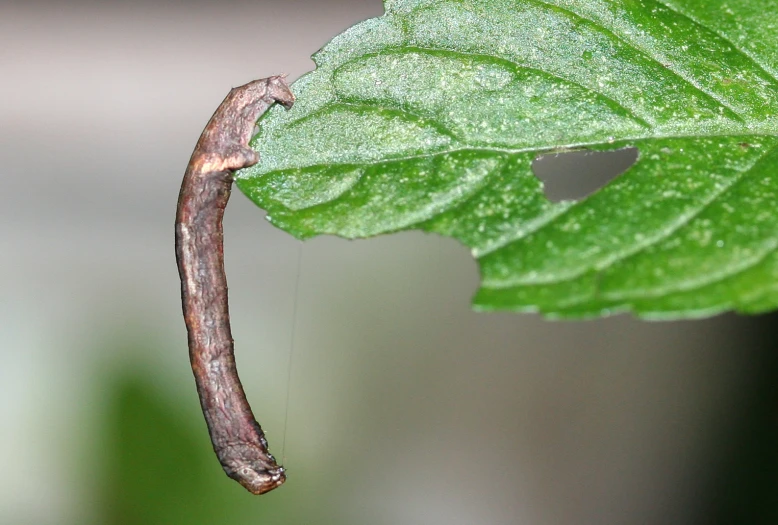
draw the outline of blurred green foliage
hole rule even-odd
[[[224,475],[210,447],[204,422],[197,429],[194,422],[184,417],[174,401],[141,374],[130,374],[118,378],[114,384],[105,425],[107,461],[104,466],[103,521],[106,525],[176,525],[263,523],[279,511],[278,498],[271,494],[259,498],[253,497]]]

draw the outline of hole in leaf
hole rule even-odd
[[[634,164],[638,156],[638,149],[633,147],[610,151],[579,151],[548,154],[537,157],[532,164],[533,173],[543,184],[546,197],[553,202],[558,202],[564,200],[580,200],[596,191],[624,172]]]

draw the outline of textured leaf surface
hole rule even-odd
[[[644,316],[667,317],[704,315],[728,309],[757,313],[778,306],[778,119],[778,0],[386,0],[387,15],[361,23],[337,37],[314,57],[318,68],[293,85],[299,102],[288,113],[277,108],[266,115],[254,143],[263,161],[238,175],[238,187],[267,212],[272,223],[302,239],[324,233],[356,238],[409,229],[419,229],[453,237],[472,249],[483,279],[474,304],[480,309],[540,311],[552,316],[583,317],[630,310]],[[610,184],[581,202],[548,202],[530,164],[539,154],[570,149],[611,150],[631,146],[640,150],[636,165]]]

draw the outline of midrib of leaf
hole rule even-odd
[[[451,236],[468,245],[481,266],[483,287],[475,302],[483,308],[533,309],[561,315],[582,315],[631,308],[639,313],[682,312],[648,300],[719,284],[767,262],[777,243],[769,239],[743,257],[701,277],[641,286],[613,287],[633,265],[688,230],[734,188],[748,181],[753,167],[773,154],[778,134],[778,82],[767,65],[734,44],[731,35],[703,24],[693,11],[707,8],[689,1],[686,8],[656,0],[621,1],[540,0],[506,1],[387,1],[388,15],[349,30],[316,56],[319,69],[298,83],[300,104],[286,115],[273,110],[264,121],[256,143],[264,162],[240,174],[237,185],[269,212],[271,222],[301,237],[330,233],[354,238],[415,227]],[[708,159],[712,181],[690,182],[693,207],[679,199],[664,201],[656,196],[649,203],[676,207],[677,213],[664,219],[638,209],[628,217],[649,217],[653,228],[636,239],[599,237],[606,247],[577,245],[564,222],[589,212],[609,218],[577,236],[597,238],[591,230],[619,219],[598,201],[625,204],[618,191],[636,187],[639,172],[656,168],[646,156],[666,157],[667,166],[682,156],[685,144],[699,145],[697,153],[686,160],[699,168]],[[582,148],[603,150],[636,145],[641,159],[622,179],[582,202],[548,204],[528,165],[537,153]],[[438,172],[439,159],[476,175],[458,188],[444,176],[427,202],[412,189],[404,196],[396,181]],[[494,206],[493,186],[502,184],[520,208],[502,212],[506,222],[484,228],[486,218],[478,219],[478,203]],[[476,70],[486,70],[484,91],[474,90],[475,104],[466,95]],[[730,298],[692,311],[712,311],[725,306],[748,309]],[[537,89],[551,100],[544,108],[530,97]],[[438,71],[447,71],[453,84],[461,74],[464,83],[451,89]],[[338,169],[350,172],[346,184],[335,184]],[[319,191],[318,198],[294,197],[297,191]],[[520,118],[498,120],[504,107]],[[488,83],[505,82],[492,98]],[[670,143],[679,149],[676,155],[662,155]],[[308,151],[295,150],[298,132]],[[571,241],[568,248],[551,249],[563,239]],[[503,106],[495,102],[502,93],[511,100]],[[720,151],[744,143],[744,151]],[[535,29],[542,35],[534,40],[526,35]],[[485,132],[477,129],[478,118],[484,118]],[[302,93],[312,93],[313,102],[305,103]],[[537,246],[543,236],[557,241]],[[503,135],[495,126],[501,123],[508,128]],[[534,289],[542,295],[524,300]],[[559,49],[565,37],[571,49]],[[564,113],[578,106],[582,114]],[[418,75],[408,60],[424,72]]]

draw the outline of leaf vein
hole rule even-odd
[[[569,281],[593,270],[601,272],[616,263],[621,263],[628,259],[636,256],[674,234],[687,225],[733,188],[747,178],[749,172],[763,159],[778,149],[778,143],[776,143],[755,159],[753,164],[733,179],[719,191],[714,192],[707,198],[701,201],[699,206],[688,214],[682,215],[678,221],[663,229],[658,235],[648,238],[645,242],[637,243],[619,252],[615,252],[610,256],[595,264],[584,266],[562,278],[554,279],[528,281],[521,279],[516,279],[509,281],[500,281],[498,286],[491,285],[495,288],[504,288],[522,285],[540,285],[557,284]],[[554,223],[569,211],[588,201],[584,199],[569,208],[562,214],[543,224],[539,228],[505,244],[501,247],[518,242],[531,233],[535,233]],[[663,294],[668,290],[663,289]]]
[[[657,4],[666,8],[681,17],[685,18],[696,25],[710,32],[720,38],[749,61],[768,77],[778,83],[778,77],[767,69],[766,66],[759,61],[746,50],[737,45],[734,41],[723,33],[707,26],[690,15],[669,4],[665,1],[659,0],[652,0]]]
[[[740,122],[745,122],[744,118],[736,111],[713,93],[709,92],[679,72],[666,67],[659,59],[651,55],[649,51],[640,46],[636,43],[628,40],[618,34],[614,31],[595,21],[578,14],[570,10],[544,0],[525,0],[525,1],[546,7],[550,10],[556,10],[566,14],[572,18],[583,21],[617,41],[639,52],[644,58],[666,70],[679,80],[699,93],[702,97],[707,99],[716,103],[729,112],[731,117]]]
[[[651,124],[640,116],[632,109],[608,95],[591,87],[570,78],[559,75],[536,67],[532,67],[507,58],[487,54],[442,48],[415,46],[407,46],[394,49],[402,51],[414,52],[415,51],[424,52],[434,57],[437,53],[448,55],[459,56],[501,62],[505,64],[513,66],[517,70],[527,71],[546,76],[551,79],[565,83],[595,95],[603,99],[609,104],[627,113],[627,116],[636,123],[648,129],[652,128]]]

